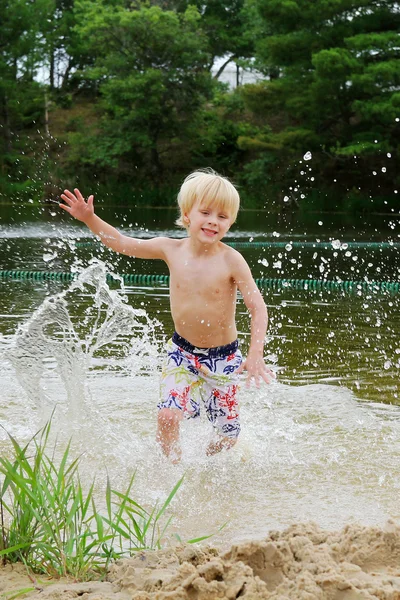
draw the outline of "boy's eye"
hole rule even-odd
[[[226,219],[229,218],[225,215],[219,215],[219,217],[223,219]]]

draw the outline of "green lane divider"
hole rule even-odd
[[[294,249],[315,249],[336,250],[359,249],[368,249],[372,250],[387,249],[400,249],[400,242],[341,242],[337,249],[332,241],[318,242],[283,241],[245,241],[230,242],[226,242],[226,244],[236,249],[245,249],[268,248],[286,249],[289,246]],[[83,242],[76,242],[76,247],[84,247],[102,243],[96,240]]]
[[[285,289],[308,290],[324,290],[354,292],[362,291],[381,292],[392,292],[396,293],[400,292],[400,282],[372,281],[354,281],[307,279],[257,278],[255,281],[259,289],[267,289],[278,290]],[[78,278],[78,273],[68,272],[34,271],[12,270],[0,270],[0,279],[45,281],[51,280],[58,281],[72,281]],[[120,276],[126,284],[150,287],[163,287],[169,285],[169,275],[124,274]],[[116,279],[113,275],[107,273],[107,281],[110,282]]]

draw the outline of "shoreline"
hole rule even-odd
[[[49,580],[39,575],[32,582],[22,563],[0,567],[0,600],[43,598],[47,600],[70,600],[78,597],[84,600],[212,600],[216,598],[255,600],[325,600],[398,600],[400,596],[400,526],[390,519],[383,528],[351,524],[337,531],[324,530],[314,523],[297,523],[281,531],[271,531],[266,538],[235,544],[226,552],[207,545],[180,545],[157,551],[139,552],[131,558],[118,560],[111,565],[105,581],[76,582],[69,580]]]

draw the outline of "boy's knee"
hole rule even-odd
[[[166,428],[170,428],[175,426],[179,424],[182,419],[181,411],[178,409],[163,408],[159,410],[158,417],[158,422],[161,427]]]

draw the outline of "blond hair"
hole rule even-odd
[[[196,202],[210,206],[215,205],[223,211],[228,213],[232,223],[236,220],[237,214],[239,209],[240,199],[238,192],[234,186],[227,178],[220,175],[210,168],[202,170],[197,170],[186,177],[180,189],[178,196],[178,203],[180,210],[180,215],[176,222],[178,226],[185,228],[188,226],[184,220],[185,214],[189,212]]]

